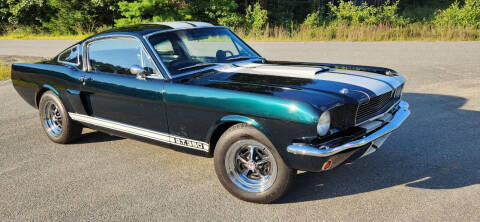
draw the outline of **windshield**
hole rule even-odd
[[[227,28],[200,28],[196,29],[182,30],[157,34],[150,37],[149,40],[159,57],[173,77],[182,73],[211,66],[217,63],[229,63],[234,61],[247,60],[253,58],[259,58],[259,56],[245,44],[234,35]]]

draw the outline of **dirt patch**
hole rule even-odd
[[[11,78],[11,64],[16,63],[33,63],[45,60],[47,59],[42,57],[24,56],[14,56],[0,55],[0,81],[2,81],[7,80]]]
[[[37,62],[45,60],[47,60],[48,59],[43,57],[27,56],[18,56],[4,55],[0,55],[0,64],[5,65],[11,65],[12,63],[31,62]]]

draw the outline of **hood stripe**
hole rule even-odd
[[[323,80],[342,83],[357,86],[363,88],[372,92],[376,95],[380,95],[389,92],[401,84],[395,77],[384,76],[379,74],[372,74],[365,72],[360,72],[352,70],[341,70],[331,69],[331,71],[323,72],[317,75],[316,73],[324,68],[318,67],[305,67],[299,66],[277,65],[250,63],[248,64],[244,64],[237,66],[225,66],[217,68],[218,71],[225,72],[239,72],[248,74],[261,75],[277,76],[297,78],[302,78],[316,80]]]
[[[371,91],[376,95],[381,95],[388,92],[392,90],[391,86],[383,82],[376,79],[366,78],[362,76],[348,75],[344,75],[336,73],[330,73],[332,72],[328,73],[324,73],[320,75],[316,78],[315,79],[331,81],[344,83],[352,85],[354,85],[367,89]]]
[[[367,78],[375,80],[380,81],[388,85],[393,89],[397,87],[397,86],[394,85],[390,82],[383,80],[384,79],[375,78],[365,75],[361,75],[353,73],[348,73],[337,71],[332,71],[332,73],[335,73],[345,75],[349,75],[356,76],[360,77]]]

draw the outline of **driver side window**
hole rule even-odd
[[[139,41],[133,38],[111,38],[94,41],[88,44],[88,49],[89,69],[90,71],[111,73],[131,75],[130,68],[134,65],[140,66],[150,70],[150,73],[157,73],[156,70],[145,53],[141,44]]]

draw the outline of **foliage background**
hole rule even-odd
[[[269,40],[386,40],[480,40],[480,0],[312,0],[0,0],[0,35],[8,36],[77,35],[87,35],[117,26],[163,21],[186,20],[205,21],[231,27],[243,37],[252,39]]]

